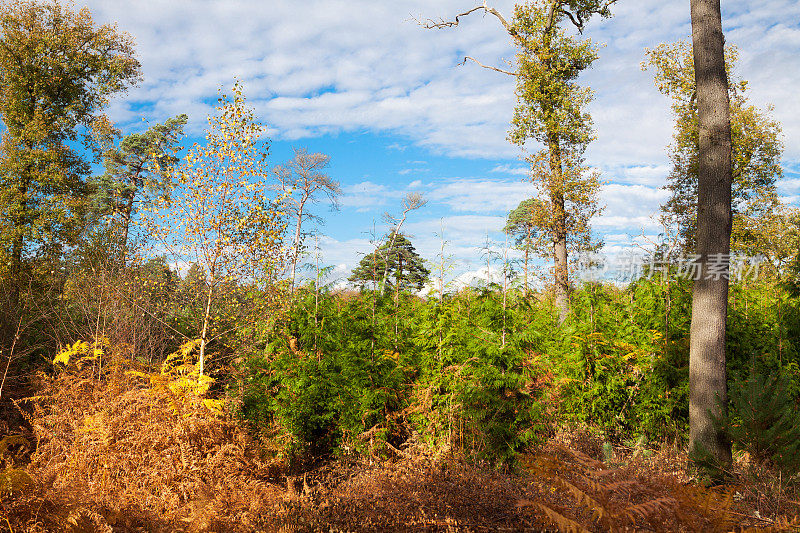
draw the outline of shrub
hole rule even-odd
[[[753,373],[746,379],[734,381],[729,390],[729,413],[727,418],[720,422],[727,431],[732,441],[737,447],[750,453],[753,458],[760,461],[768,461],[787,473],[796,473],[800,471],[800,411],[797,397],[789,393],[790,381],[787,376],[780,374],[772,374],[768,375]]]

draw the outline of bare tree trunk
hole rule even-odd
[[[724,39],[721,22],[720,0],[691,0],[691,13],[698,113],[699,137],[698,203],[697,218],[697,253],[700,257],[699,278],[695,282],[693,291],[690,354],[690,451],[697,453],[708,453],[722,466],[731,464],[731,448],[725,434],[716,427],[712,417],[725,415],[727,403],[727,385],[725,345],[728,291],[728,275],[710,275],[709,263],[729,262],[731,226],[731,187],[732,181],[730,111],[727,77],[724,58]]]
[[[205,356],[208,334],[208,328],[210,320],[210,312],[213,292],[214,280],[213,275],[209,282],[206,305],[204,313],[203,324],[200,341],[199,366],[199,375],[204,376]]]
[[[22,228],[25,222],[23,218],[27,209],[27,194],[30,180],[26,177],[19,189],[20,202],[19,211],[20,215],[16,217],[15,224],[18,234],[13,238],[10,271],[10,282],[9,307],[12,314],[17,313],[19,305],[22,282],[22,256],[25,242]],[[26,171],[30,172],[30,166]]]
[[[502,303],[503,314],[501,348],[505,348],[506,340],[507,297],[508,289],[508,234],[506,234],[504,246],[503,269],[503,279],[502,294],[503,298]]]
[[[10,274],[10,282],[9,307],[11,312],[14,313],[18,312],[20,297],[20,289],[22,282],[22,252],[24,245],[24,239],[21,233],[13,238]]]
[[[524,295],[527,297],[529,293],[529,276],[528,272],[529,264],[529,250],[527,245],[524,252]]]
[[[293,251],[291,269],[291,281],[290,290],[293,295],[294,292],[296,273],[296,267],[299,255],[299,246],[301,234],[301,227],[304,208],[305,198],[303,198],[298,207],[296,229],[293,244]]]

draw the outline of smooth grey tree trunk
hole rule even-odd
[[[696,82],[699,135],[698,200],[696,251],[699,256],[698,280],[694,284],[693,293],[690,350],[690,451],[697,453],[707,452],[723,467],[731,464],[731,448],[725,434],[714,425],[712,415],[719,416],[725,414],[727,403],[727,385],[725,343],[728,294],[728,276],[709,271],[709,264],[728,263],[732,219],[731,210],[731,187],[732,181],[730,111],[727,76],[724,59],[724,40],[721,21],[720,0],[691,0],[692,35]]]

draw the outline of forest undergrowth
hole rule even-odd
[[[745,491],[758,491],[753,484],[706,488],[684,477],[685,454],[668,447],[646,458],[643,450],[605,449],[602,440],[586,431],[563,432],[520,454],[517,467],[500,469],[470,460],[453,450],[435,450],[412,440],[386,454],[351,455],[304,470],[291,470],[285,462],[267,459],[261,446],[231,416],[215,411],[197,391],[173,386],[181,377],[141,373],[128,361],[113,361],[98,375],[96,365],[44,379],[40,395],[27,401],[32,434],[16,440],[15,456],[8,436],[4,441],[3,501],[4,527],[14,531],[545,531],[556,529],[562,531],[790,531],[788,520],[755,519]]]
[[[159,362],[135,357],[129,346],[106,337],[65,346],[30,381],[32,396],[14,401],[14,414],[28,423],[0,441],[4,469],[0,475],[0,530],[23,531],[789,531],[800,527],[800,496],[794,448],[797,392],[794,309],[762,305],[768,293],[734,292],[731,327],[732,403],[729,426],[736,450],[736,465],[723,485],[709,486],[696,471],[687,471],[685,386],[687,325],[685,293],[678,286],[649,279],[625,289],[590,285],[574,294],[573,318],[557,329],[551,301],[489,289],[424,300],[406,294],[326,293],[303,287],[286,313],[242,334],[209,359],[211,376],[197,372],[197,341],[188,341]],[[223,358],[237,341],[238,358]],[[754,382],[764,394],[744,394]],[[771,430],[773,441],[752,437]],[[774,403],[775,390],[787,401]],[[776,314],[784,321],[774,330]]]

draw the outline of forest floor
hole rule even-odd
[[[463,460],[449,449],[433,455],[411,440],[399,449],[389,446],[378,456],[331,460],[304,472],[287,470],[280,461],[264,459],[264,450],[233,418],[217,412],[200,398],[178,393],[155,378],[119,371],[107,379],[95,379],[91,373],[65,374],[40,380],[37,397],[16,404],[28,424],[2,428],[10,435],[0,441],[4,469],[0,473],[0,530],[92,532],[167,531],[367,532],[398,531],[800,531],[800,500],[797,487],[770,470],[758,471],[741,457],[737,464],[739,482],[708,489],[685,475],[686,455],[681,449],[666,445],[654,452],[639,448],[610,448],[586,432],[562,432],[522,455],[515,469],[502,469]]]

